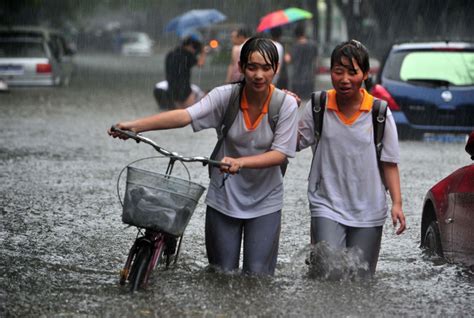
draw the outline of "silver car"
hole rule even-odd
[[[47,86],[68,85],[72,75],[74,66],[73,61],[73,57],[74,51],[68,47],[64,38],[59,32],[40,28],[16,27],[12,28],[0,28],[0,81],[9,86]]]
[[[153,53],[153,49],[154,41],[150,39],[150,38],[146,33],[140,32],[126,32],[121,34],[121,38],[122,44],[121,51],[123,55],[132,56],[151,56]]]

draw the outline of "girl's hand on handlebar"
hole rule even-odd
[[[123,140],[127,140],[129,137],[120,132],[116,131],[113,130],[113,127],[123,130],[129,130],[135,132],[133,128],[129,127],[130,126],[125,123],[117,123],[108,129],[108,134],[114,138],[118,138],[117,137]]]
[[[228,164],[230,166],[224,165],[226,166],[222,165],[220,167],[220,171],[223,173],[228,173],[233,175],[239,173],[240,169],[242,169],[243,165],[242,161],[234,158],[228,157],[224,157],[221,161],[224,163]]]

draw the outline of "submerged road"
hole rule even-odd
[[[384,229],[381,253],[376,276],[372,281],[360,281],[349,274],[359,265],[349,258],[334,264],[347,273],[346,279],[335,281],[311,278],[304,260],[308,250],[309,234],[309,215],[306,196],[306,180],[311,159],[311,151],[304,151],[291,161],[285,180],[285,200],[278,267],[274,278],[264,279],[211,273],[206,270],[207,262],[204,245],[204,206],[202,198],[186,230],[179,263],[171,270],[154,272],[148,289],[132,296],[118,285],[118,275],[136,231],[120,222],[121,208],[116,195],[117,176],[124,166],[135,159],[154,155],[153,150],[145,145],[115,140],[107,136],[105,129],[117,121],[149,115],[159,110],[151,94],[154,83],[163,79],[162,57],[132,58],[113,56],[77,56],[77,71],[70,87],[17,89],[0,96],[0,317],[148,317],[187,316],[191,317],[276,316],[469,316],[474,311],[473,274],[461,267],[425,257],[419,248],[420,219],[423,197],[429,187],[455,169],[471,162],[462,143],[402,142],[400,168],[405,212],[409,229],[401,236],[396,236],[388,220]],[[186,155],[209,155],[216,140],[214,131],[194,133],[188,128],[146,134],[164,147]],[[221,83],[226,66],[210,64],[200,71],[194,70],[193,81],[206,90]],[[207,186],[207,169],[192,164],[191,173],[193,180]]]

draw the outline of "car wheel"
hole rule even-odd
[[[443,256],[443,255],[440,236],[437,221],[433,220],[428,226],[424,238],[423,246],[428,255],[432,255]]]

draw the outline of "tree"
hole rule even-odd
[[[469,0],[433,0],[429,1],[417,0],[400,0],[396,1],[390,0],[334,0],[335,4],[339,6],[347,22],[349,37],[359,39],[380,56],[394,41],[419,40],[427,39],[432,40],[455,40],[464,39],[473,40],[474,18],[474,3]]]

